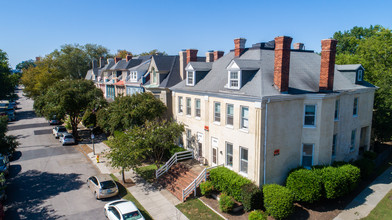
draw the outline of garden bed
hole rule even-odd
[[[243,209],[239,209],[241,210],[237,212],[233,212],[225,213],[221,211],[220,212],[218,200],[213,198],[203,196],[199,198],[201,200],[217,212],[226,218],[230,220],[232,219],[235,220],[247,220],[248,218],[249,213],[244,212],[244,210]]]

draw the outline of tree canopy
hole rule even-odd
[[[34,108],[37,114],[43,116],[48,119],[52,118],[55,114],[58,119],[64,119],[67,115],[69,116],[73,135],[77,138],[77,126],[82,118],[82,113],[96,103],[103,103],[103,95],[102,91],[94,86],[93,82],[81,79],[83,80],[62,80],[57,82],[50,87],[48,89],[45,94],[37,97],[34,103]]]
[[[19,144],[16,140],[16,137],[11,135],[6,135],[7,129],[8,120],[7,116],[0,116],[0,153],[3,154],[13,153]]]
[[[35,67],[36,65],[35,66],[35,61],[31,59],[30,60],[22,61],[21,63],[17,64],[15,69],[22,72],[26,69],[30,68],[31,67]]]
[[[14,92],[15,86],[17,86],[19,81],[19,75],[10,73],[12,72],[9,66],[7,53],[5,52],[0,49],[0,100],[2,99],[6,99],[10,97],[11,97]]]
[[[353,64],[360,63],[365,69],[364,79],[369,82],[379,87],[375,95],[373,125],[374,137],[376,141],[387,141],[391,140],[392,134],[392,86],[392,34],[391,30],[378,25],[367,28],[355,27],[348,31],[341,32],[341,31],[335,33],[333,37],[338,40],[337,48],[336,63],[339,64]]]
[[[164,103],[157,99],[150,93],[137,93],[131,96],[124,96],[116,97],[115,102],[110,103],[108,107],[100,110],[97,115],[98,120],[97,123],[104,131],[112,134],[116,131],[124,131],[133,127],[134,126],[139,126],[143,125],[146,120],[152,120],[156,118],[162,117],[166,110]]]

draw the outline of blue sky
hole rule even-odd
[[[380,24],[387,28],[391,28],[392,16],[392,1],[364,1],[360,0],[352,1],[347,0],[271,1],[237,1],[199,0],[195,1],[181,0],[176,1],[150,0],[146,1],[120,0],[114,1],[104,0],[0,0],[0,14],[2,18],[0,36],[0,49],[8,53],[12,67],[24,60],[33,59],[37,56],[44,56],[64,44],[75,43],[81,44],[92,43],[106,46],[113,54],[119,49],[124,49],[136,53],[157,49],[172,55],[178,54],[181,49],[194,48],[199,50],[199,56],[203,56],[207,50],[222,50],[226,52],[234,48],[233,38],[242,37],[247,39],[246,47],[255,43],[272,40],[276,36],[287,35],[293,37],[293,42],[304,42],[307,49],[320,51],[320,40],[331,37],[335,31],[350,29],[355,26],[365,26]]]

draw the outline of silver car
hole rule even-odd
[[[113,180],[110,175],[106,174],[99,174],[101,175],[92,176],[87,179],[87,185],[94,194],[95,198],[98,199],[107,198],[112,197],[118,194],[119,192],[118,188],[116,184]]]
[[[59,140],[62,144],[63,146],[67,144],[75,144],[75,140],[72,134],[68,133],[62,133],[60,136]]]
[[[55,126],[53,129],[53,136],[54,134],[55,138],[59,138],[60,134],[63,133],[67,133],[67,129],[63,126]]]

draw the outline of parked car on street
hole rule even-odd
[[[99,174],[101,175],[92,176],[87,179],[87,185],[94,194],[95,198],[98,199],[107,198],[112,197],[118,194],[118,188],[116,184],[113,180],[110,175],[106,174]]]
[[[105,204],[104,209],[105,214],[108,219],[113,220],[143,220],[145,219],[133,202],[126,200],[122,199],[120,200],[116,200]]]
[[[67,133],[67,129],[63,126],[55,126],[53,129],[53,136],[54,134],[55,138],[59,138],[60,134],[63,133]]]
[[[75,144],[75,140],[72,134],[68,133],[61,133],[61,135],[59,139],[63,146],[69,144]]]
[[[8,156],[0,154],[0,173],[4,173],[4,175],[8,175],[9,173],[9,169],[10,163],[8,157]]]
[[[61,121],[55,117],[57,116],[55,114],[50,121],[49,119],[49,124],[52,125],[61,125]]]

